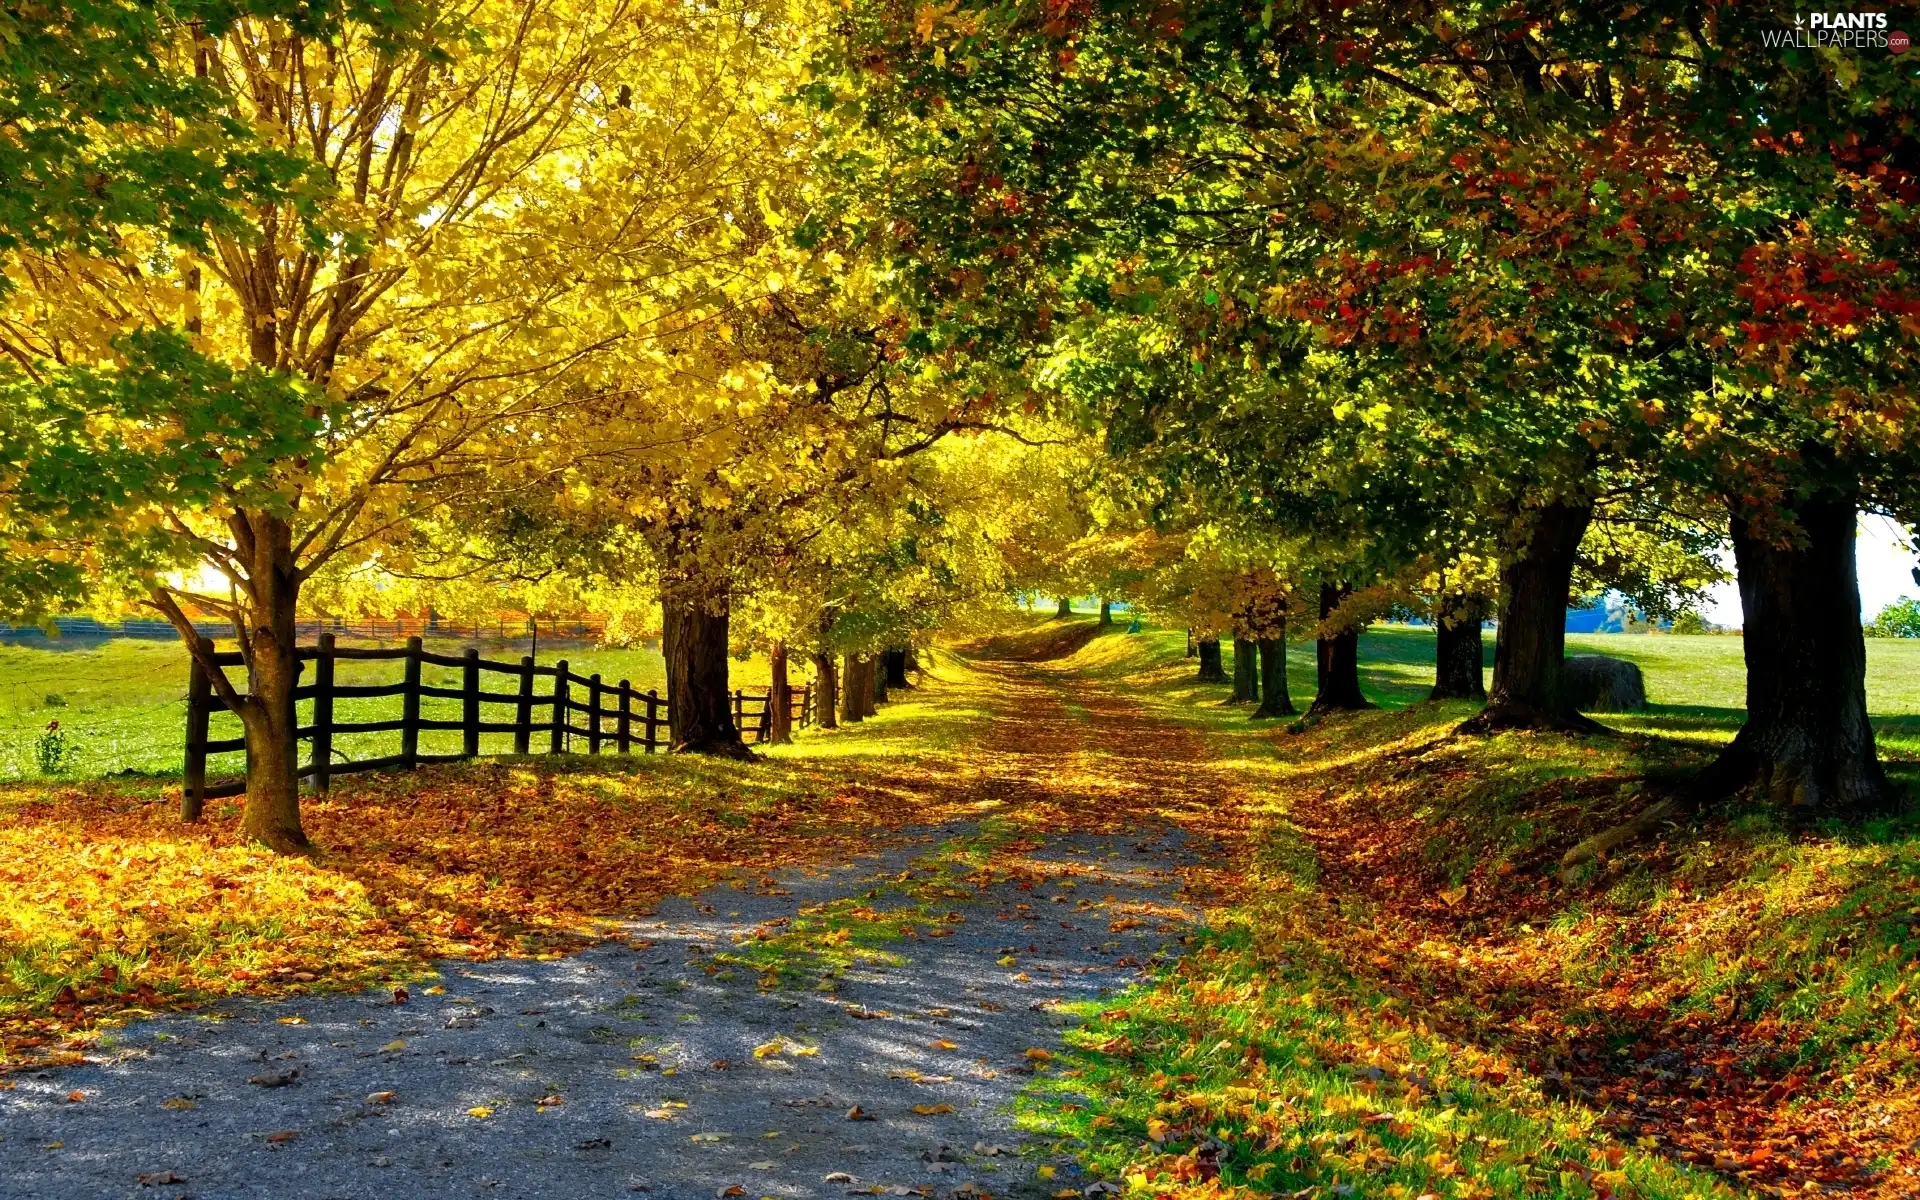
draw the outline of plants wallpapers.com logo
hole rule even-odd
[[[1889,28],[1888,14],[1884,12],[1816,12],[1795,14],[1794,25],[1762,30],[1763,41],[1770,48],[1885,50],[1895,54],[1905,53],[1911,42],[1907,33]]]

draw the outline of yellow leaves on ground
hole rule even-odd
[[[482,1105],[472,1107],[466,1110],[467,1115],[477,1120],[484,1120],[494,1115],[494,1109],[489,1106]]]

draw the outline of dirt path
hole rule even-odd
[[[1164,813],[1213,807],[1195,736],[1022,664],[983,664],[994,685],[989,732],[964,787],[981,819],[916,832],[909,843],[837,868],[783,873],[668,902],[625,926],[624,938],[562,960],[441,963],[443,992],[416,986],[404,1005],[386,993],[315,997],[142,1022],[124,1030],[86,1066],[17,1075],[0,1095],[0,1197],[141,1197],[612,1196],[1050,1195],[1081,1180],[1070,1161],[1044,1159],[1016,1130],[1011,1103],[1074,1019],[1061,1005],[1101,999],[1166,955],[1195,912],[1181,892],[1182,871],[1212,853],[1207,840],[1174,829]]]

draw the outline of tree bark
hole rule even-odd
[[[818,690],[814,700],[818,723],[822,728],[835,729],[839,727],[837,708],[840,696],[839,682],[836,660],[830,652],[821,651],[814,654],[815,678],[814,687]]]
[[[1070,598],[1060,597],[1057,601],[1056,619],[1070,619],[1073,614]]]
[[[1362,709],[1374,707],[1364,696],[1360,688],[1357,665],[1358,627],[1345,627],[1328,637],[1323,630],[1316,640],[1316,695],[1309,709],[1309,714]],[[1320,616],[1323,623],[1333,615],[1352,590],[1349,584],[1322,583],[1320,590]]]
[[[1202,682],[1228,682],[1228,677],[1224,670],[1220,643],[1217,638],[1204,638],[1197,643],[1198,647],[1199,666],[1197,679]]]
[[[1500,605],[1493,676],[1487,707],[1460,727],[1462,732],[1485,733],[1517,728],[1591,732],[1603,727],[1574,711],[1563,696],[1562,681],[1565,652],[1565,620],[1577,550],[1593,514],[1591,503],[1554,503],[1529,512],[1519,540],[1502,562]]]
[[[1730,524],[1743,612],[1743,651],[1747,669],[1747,719],[1734,740],[1689,789],[1696,799],[1715,799],[1751,785],[1798,817],[1855,816],[1897,809],[1905,799],[1887,778],[1878,757],[1865,698],[1865,656],[1855,555],[1856,507],[1852,494],[1828,492],[1800,502],[1793,515],[1804,536],[1792,546],[1756,531],[1748,518],[1736,511]]]
[[[668,716],[671,723],[671,750],[675,753],[691,753],[746,760],[754,758],[733,722],[728,667],[730,600],[725,591],[694,580],[670,584],[662,593],[663,646],[668,682]]]
[[[1293,714],[1297,711],[1290,698],[1286,664],[1286,642],[1283,627],[1278,637],[1258,639],[1257,644],[1260,663],[1260,684],[1262,700],[1260,706],[1252,715],[1252,719],[1268,719]]]
[[[848,653],[843,657],[841,674],[842,692],[841,721],[848,724],[859,723],[865,719],[872,689],[864,678],[859,657]]]
[[[1102,599],[1099,610],[1099,625],[1105,627],[1113,624],[1111,607],[1111,602]]]
[[[908,651],[904,649],[888,649],[884,656],[886,683],[887,688],[907,688],[911,686],[906,676],[908,656]]]
[[[1233,640],[1235,655],[1232,677],[1233,687],[1232,704],[1259,700],[1259,687],[1256,643],[1251,639],[1236,636]]]
[[[1479,596],[1442,597],[1437,614],[1436,629],[1436,667],[1435,684],[1429,700],[1458,699],[1484,700],[1487,694],[1484,681],[1482,628],[1485,604]]]
[[[792,691],[788,673],[789,663],[788,647],[784,641],[775,641],[770,648],[769,659],[770,676],[767,739],[770,744],[783,745],[792,743]]]
[[[249,568],[253,627],[247,631],[248,697],[238,712],[247,736],[246,794],[242,814],[243,834],[281,853],[299,853],[311,847],[302,827],[299,806],[299,748],[293,692],[299,677],[295,623],[300,580],[294,561],[291,526],[277,517],[261,514],[245,520],[252,532]]]
[[[861,656],[863,716],[872,717],[877,715],[877,705],[886,699],[885,677],[877,653]]]

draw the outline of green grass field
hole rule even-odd
[[[35,778],[34,740],[51,720],[57,720],[78,748],[71,774],[79,779],[117,775],[178,778],[182,761],[187,663],[179,644],[122,639],[32,646],[0,645],[0,781]],[[1618,728],[1690,740],[1718,741],[1730,738],[1742,718],[1744,675],[1739,637],[1623,634],[1593,634],[1568,636],[1569,652],[1610,654],[1637,662],[1645,672],[1651,704],[1645,713],[1608,715],[1605,720]],[[1892,759],[1920,763],[1920,641],[1869,639],[1869,702],[1885,753]],[[1423,700],[1432,680],[1432,632],[1418,627],[1380,625],[1367,632],[1361,643],[1363,685],[1370,698],[1391,709]],[[664,663],[657,651],[542,645],[541,664],[565,657],[574,671],[665,691]],[[1298,643],[1289,648],[1289,684],[1296,703],[1304,705],[1314,690],[1312,646]],[[335,711],[341,720],[376,720],[399,716],[400,700],[396,697],[338,701]],[[398,680],[400,663],[341,662],[336,679],[345,685]],[[397,734],[342,736],[336,746],[355,760],[394,752]],[[735,686],[765,686],[764,662],[734,662]],[[423,753],[457,750],[458,733],[429,732],[422,735]],[[427,698],[422,709],[427,718],[457,719],[458,701]],[[517,663],[525,643],[484,645],[483,658]],[[457,670],[427,666],[422,679],[430,685],[458,686]],[[213,737],[237,736],[238,720],[221,712],[214,717]],[[239,772],[241,756],[234,752],[210,763],[215,774]],[[484,753],[506,752],[511,740],[506,734],[482,738]],[[511,690],[511,681],[496,676],[482,682],[490,690]],[[462,643],[434,642],[429,650],[458,654]],[[486,719],[507,719],[507,709],[489,709]]]

